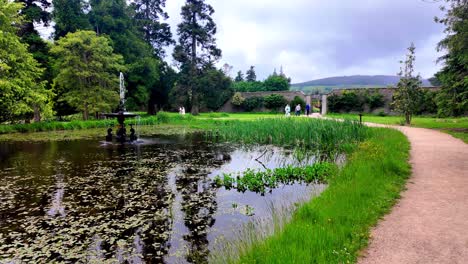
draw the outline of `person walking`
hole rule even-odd
[[[306,104],[306,115],[309,116],[311,107],[310,104]]]
[[[301,112],[301,106],[302,105],[298,104],[295,109],[295,114],[296,116],[300,116]]]
[[[288,117],[290,116],[290,112],[291,110],[289,104],[287,104],[285,108],[285,116]]]

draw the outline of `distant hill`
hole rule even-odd
[[[318,90],[329,90],[341,88],[377,87],[381,87],[394,86],[399,82],[400,78],[399,76],[383,75],[377,75],[373,76],[365,75],[355,75],[351,76],[346,76],[332,77],[321,79],[314,80],[302,83],[292,84],[291,89],[294,90],[301,90],[307,92]],[[423,78],[423,86],[431,86],[430,82]]]

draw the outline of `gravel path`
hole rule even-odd
[[[370,245],[363,253],[358,262],[363,264],[372,263],[381,263],[385,264],[396,263],[400,264],[405,263],[468,263],[468,144],[449,135],[433,130],[420,128],[396,127],[406,134],[411,143],[410,160],[412,167],[412,175],[407,184],[407,189],[402,193],[402,197],[389,214],[384,217],[372,231]]]

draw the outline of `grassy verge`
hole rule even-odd
[[[412,118],[412,126],[417,127],[433,129],[436,129],[446,133],[450,134],[455,137],[462,139],[466,143],[468,143],[468,117],[454,118],[441,118],[421,117],[417,116]],[[363,115],[363,122],[369,122],[390,125],[401,125],[403,121],[403,117],[399,116],[386,116],[384,117],[372,115]],[[333,118],[349,119],[354,120],[359,120],[359,116],[356,114],[329,114],[326,116]]]
[[[368,244],[370,228],[377,223],[378,219],[387,213],[398,197],[410,172],[408,163],[409,147],[409,142],[403,134],[397,131],[389,129],[373,129],[371,138],[361,143],[349,158],[348,162],[336,176],[329,179],[329,187],[319,196],[299,207],[292,217],[291,221],[281,229],[265,240],[258,241],[248,247],[240,247],[239,258],[229,262],[252,263],[342,263],[355,262],[361,249]]]
[[[193,116],[189,114],[182,116],[176,113],[161,112],[154,116],[150,116],[143,113],[139,119],[133,118],[126,119],[126,124],[155,125],[163,123],[168,123],[182,125],[187,125],[209,123],[212,121],[235,120],[252,120],[260,118],[269,118],[281,116],[280,114],[258,113],[234,113],[230,114],[224,113],[203,113],[197,116]],[[77,120],[61,122],[59,121],[51,121],[26,124],[0,124],[0,134],[15,133],[25,133],[50,131],[75,130],[98,128],[105,128],[118,125],[116,119],[106,119],[102,120],[93,120],[83,121]]]

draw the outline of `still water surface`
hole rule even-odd
[[[272,208],[287,207],[316,195],[323,190],[324,185],[308,185],[298,184],[280,187],[264,195],[251,192],[240,193],[234,190],[213,187],[212,180],[215,176],[227,172],[238,172],[250,168],[260,169],[281,167],[290,164],[313,163],[313,158],[298,162],[290,152],[274,147],[259,146],[247,148],[229,144],[213,144],[196,135],[151,138],[138,145],[115,145],[91,140],[39,143],[0,143],[0,263],[44,262],[89,263],[206,263],[209,255],[217,245],[226,239],[233,239],[248,221],[271,218]],[[263,154],[260,160],[254,160]]]

